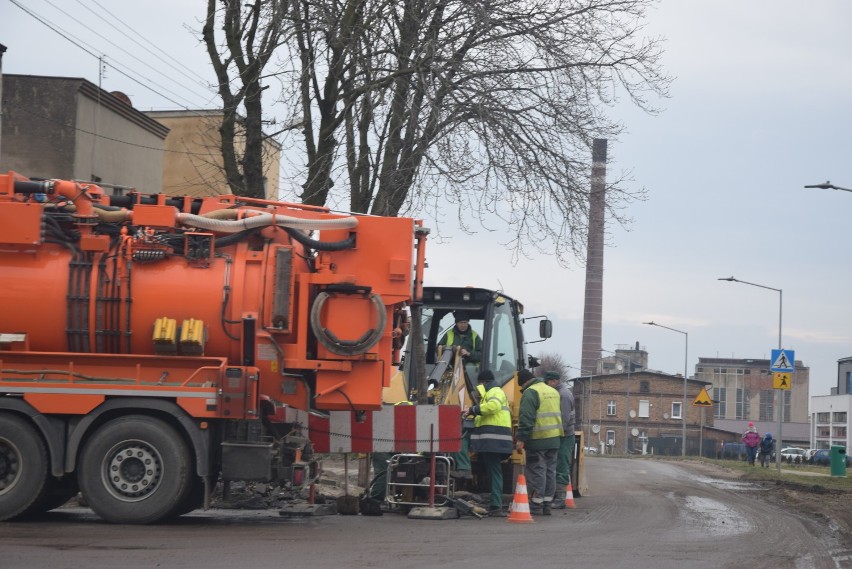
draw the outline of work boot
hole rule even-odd
[[[531,515],[543,515],[543,504],[539,502],[532,502],[529,506]]]
[[[554,497],[551,507],[554,509],[565,509],[565,502],[567,495],[566,489],[556,490]]]
[[[507,517],[507,513],[502,510],[502,508],[490,508],[488,512],[488,516],[491,517]]]
[[[544,502],[542,506],[542,515],[547,516],[553,515],[552,514],[551,509],[552,507],[551,502]]]

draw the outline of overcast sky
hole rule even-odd
[[[648,32],[667,38],[664,66],[676,79],[659,115],[649,117],[624,103],[609,111],[628,131],[609,145],[609,173],[632,172],[635,187],[647,189],[648,201],[633,204],[628,212],[634,223],[627,229],[610,225],[604,264],[603,348],[638,343],[649,352],[649,367],[671,373],[684,371],[684,335],[641,323],[651,320],[688,333],[688,369],[691,376],[699,357],[767,358],[778,342],[779,294],[771,290],[716,280],[728,276],[783,290],[783,342],[811,371],[810,395],[825,395],[836,382],[837,359],[852,356],[852,306],[849,293],[852,271],[848,229],[852,202],[851,192],[802,188],[825,180],[852,189],[852,2],[841,0],[806,2],[787,0],[664,0],[649,14]],[[203,48],[188,30],[199,30],[205,3],[184,1],[108,2],[104,0],[0,0],[0,42],[8,48],[2,63],[4,73],[83,77],[98,84],[98,54],[123,67],[124,73],[107,66],[102,87],[127,93],[138,109],[211,108],[219,103],[203,83],[213,78]],[[528,315],[548,314],[555,322],[555,338],[529,347],[532,353],[559,353],[571,365],[580,366],[584,284],[584,267],[561,268],[545,255],[512,266],[494,234],[460,235],[430,244],[428,284],[497,286],[526,303]],[[73,40],[68,40],[17,6],[25,6]]]

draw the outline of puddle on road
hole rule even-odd
[[[713,478],[698,477],[694,480],[704,485],[723,490],[738,491],[749,491],[762,490],[759,486],[749,482],[743,482]]]
[[[747,532],[753,530],[753,524],[745,517],[725,503],[705,497],[688,496],[681,499],[683,506],[681,513],[685,529],[698,532],[707,537],[715,537],[731,535]]]

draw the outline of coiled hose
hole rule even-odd
[[[321,320],[321,311],[330,294],[326,292],[319,292],[311,308],[310,319],[312,330],[321,344],[331,352],[340,355],[350,356],[362,354],[375,345],[380,339],[387,323],[387,315],[384,303],[378,294],[372,293],[368,297],[375,307],[378,322],[375,328],[368,329],[358,340],[339,340],[335,334],[323,326]]]

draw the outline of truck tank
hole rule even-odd
[[[97,185],[80,181],[30,179],[13,172],[0,175],[0,520],[48,510],[81,485],[99,516],[119,523],[147,523],[194,509],[218,480],[256,480],[303,484],[316,474],[304,414],[338,409],[353,412],[378,409],[401,345],[400,325],[407,304],[417,297],[425,263],[425,229],[414,219],[356,216],[319,207],[225,195],[199,198],[141,194],[109,195]],[[140,479],[151,487],[138,491],[133,469],[122,471],[121,436],[137,441],[129,451],[160,460],[164,468]],[[125,475],[110,477],[111,468]]]

